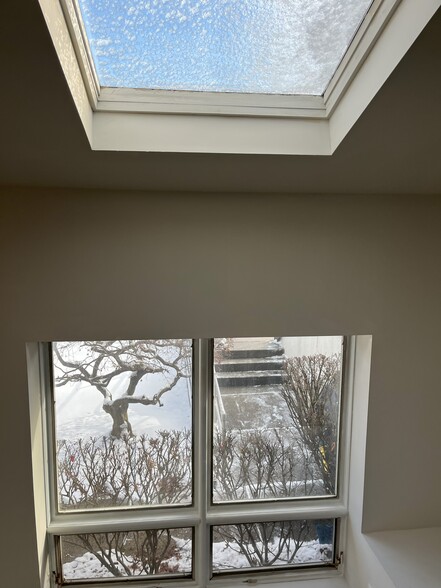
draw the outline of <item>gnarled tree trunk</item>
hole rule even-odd
[[[120,402],[117,404],[105,404],[102,408],[112,417],[113,423],[111,432],[111,436],[119,439],[125,437],[133,435],[131,423],[128,418],[128,403]]]

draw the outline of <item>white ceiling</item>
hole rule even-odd
[[[433,19],[334,154],[330,156],[290,156],[91,152],[40,10],[37,0],[1,3],[0,65],[3,77],[0,98],[1,149],[0,154],[0,184],[9,185],[173,191],[276,192],[299,193],[441,193],[441,75],[441,10]]]

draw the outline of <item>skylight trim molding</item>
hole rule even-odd
[[[93,111],[86,88],[86,84],[84,76],[81,71],[76,53],[74,49],[74,42],[68,27],[65,15],[58,0],[38,0],[47,26],[66,81],[89,143],[92,145],[93,139],[92,126],[93,128]]]
[[[290,117],[311,118],[326,118],[326,112],[323,97],[319,96],[299,96],[235,93],[156,90],[114,88],[103,87],[96,106],[96,111],[103,111],[157,113],[182,113],[204,115],[220,115]]]
[[[441,5],[441,0],[401,0],[391,16],[384,25],[369,53],[363,61],[359,71],[353,78],[346,91],[341,95],[338,105],[333,110],[329,119],[331,147],[332,154],[394,70],[403,57],[418,37],[421,32]]]
[[[119,112],[98,111],[94,113],[91,145],[93,150],[115,151],[197,153],[235,153],[289,155],[295,154],[310,155],[331,155],[331,150],[328,120],[321,118],[303,118],[262,116],[258,118],[250,116],[222,116],[214,115],[196,116],[193,114],[171,113],[133,113],[125,111]]]
[[[86,32],[77,0],[59,0],[61,6],[63,11],[68,29],[70,33],[74,49],[83,78],[86,90],[92,109],[96,110],[98,103],[101,89]]]
[[[366,15],[350,44],[337,69],[331,79],[323,95],[324,102],[327,117],[329,118],[349,87],[351,83],[372,50],[377,40],[381,34],[397,8],[401,4],[402,0],[375,0]]]

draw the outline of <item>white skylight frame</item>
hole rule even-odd
[[[138,89],[101,87],[97,74],[80,8],[77,0],[59,0],[64,12],[74,45],[78,61],[85,80],[87,92],[93,109],[99,111],[155,112],[229,115],[328,118],[328,100],[331,95],[335,97],[342,93],[351,80],[362,59],[367,55],[378,34],[391,16],[401,0],[374,0],[354,36],[337,69],[333,75],[323,95],[286,95],[249,93]],[[362,52],[356,51],[364,40]],[[328,93],[328,88],[334,91]]]
[[[330,82],[323,96],[299,96],[110,88],[100,87],[76,0],[39,0],[69,85],[92,149],[134,151],[331,155],[441,4],[441,0],[374,0],[366,16]]]

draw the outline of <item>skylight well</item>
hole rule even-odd
[[[92,150],[148,152],[301,155],[331,155],[372,100],[441,4],[441,0],[37,0],[40,4],[73,99]]]
[[[322,96],[369,8],[373,0],[78,0],[82,18],[100,87],[185,91]]]

